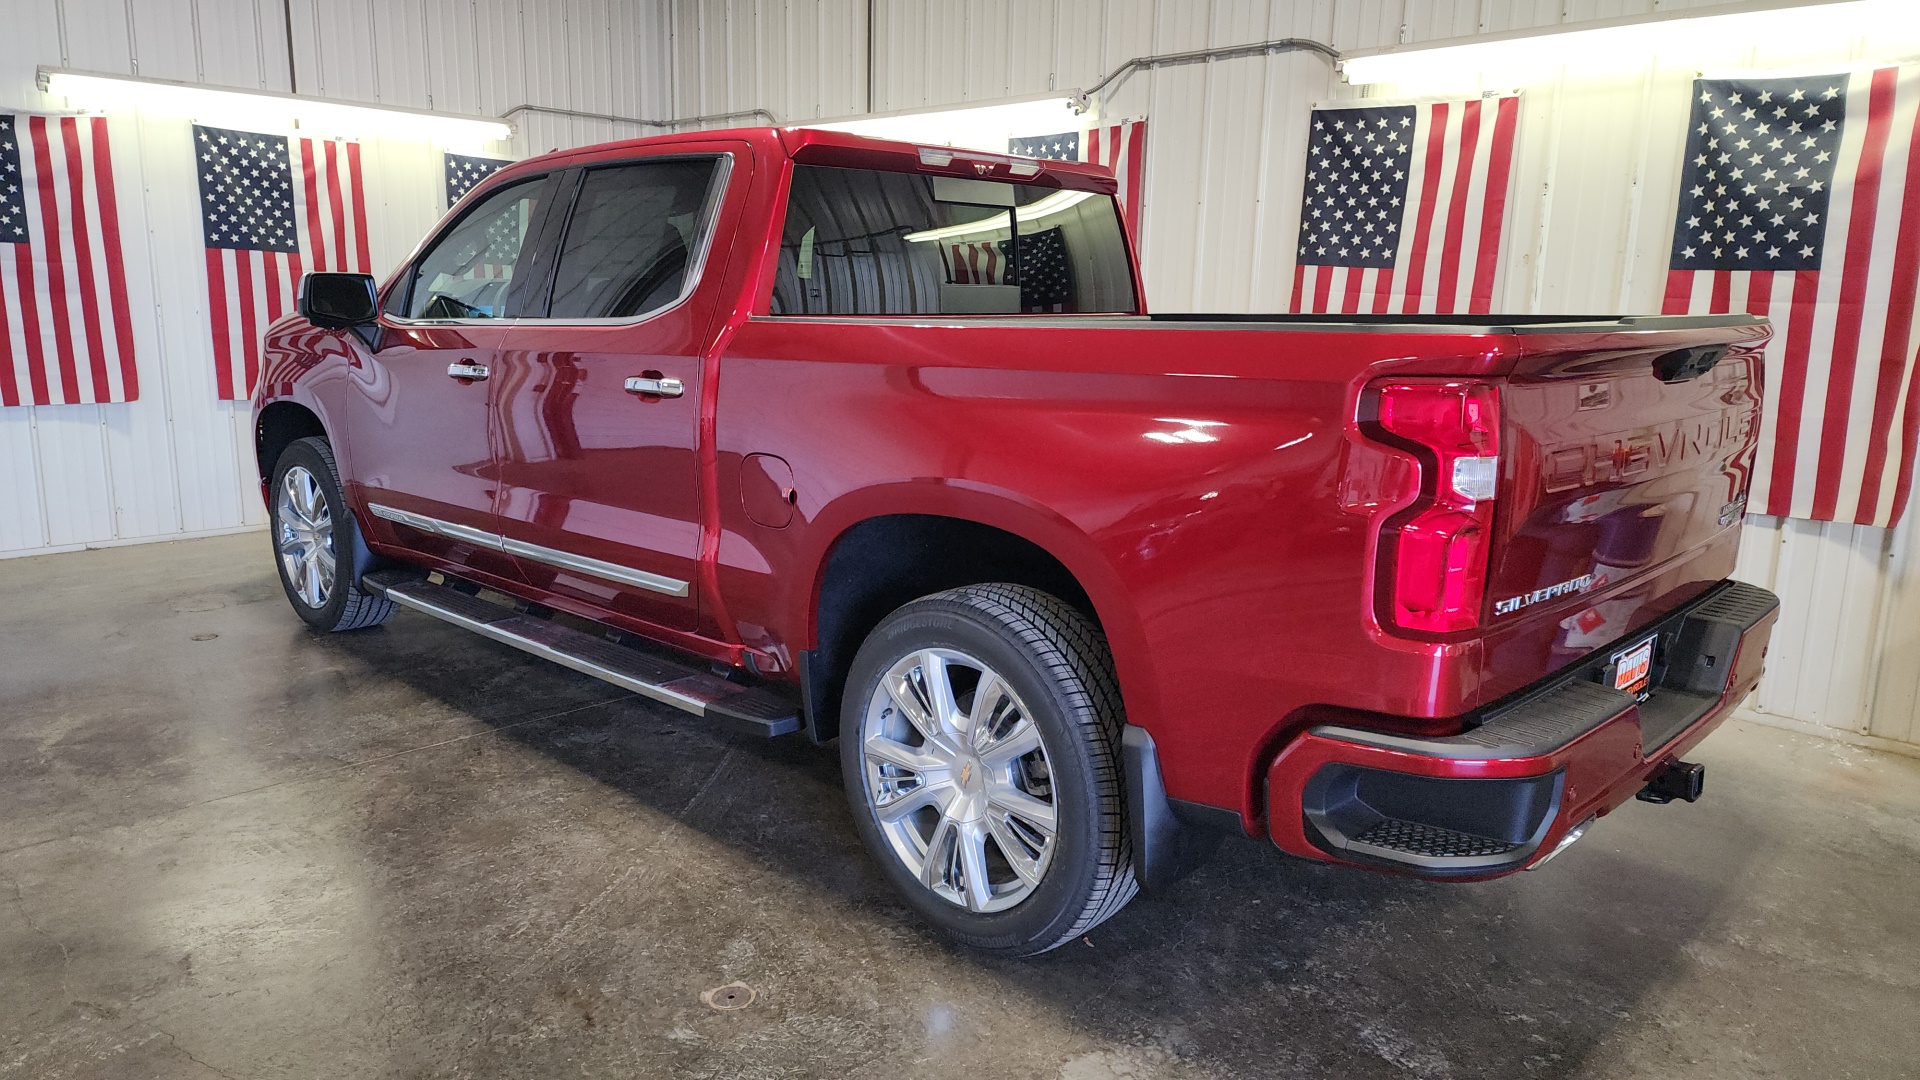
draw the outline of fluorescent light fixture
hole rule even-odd
[[[1831,4],[1793,0],[1733,13],[1616,20],[1583,29],[1560,31],[1525,31],[1451,44],[1392,48],[1349,56],[1339,65],[1349,84],[1393,84],[1401,95],[1465,89],[1503,88],[1551,80],[1563,70],[1575,74],[1643,67],[1656,57],[1682,64],[1745,68],[1754,45],[1765,46],[1768,67],[1808,63],[1864,63],[1878,56],[1896,60],[1920,51],[1920,7],[1911,0],[1850,0]],[[1867,55],[1855,56],[1855,47],[1864,41]]]
[[[172,113],[208,123],[281,129],[297,126],[317,134],[378,136],[424,140],[450,146],[478,148],[485,143],[509,140],[514,128],[503,120],[421,110],[369,105],[269,91],[239,90],[178,81],[40,67],[39,82],[48,95],[66,98],[71,106],[84,110],[138,109],[142,111]]]
[[[805,123],[796,125],[934,146],[944,146],[1006,154],[1010,137],[1078,131],[1086,124],[1073,107],[1072,91],[959,108],[947,107]]]
[[[908,242],[926,242],[1008,228],[1007,214],[1003,212],[990,218],[906,234],[903,239]],[[1060,190],[1034,203],[1015,208],[1016,219],[1023,224],[1066,210],[1092,196],[1088,191]]]

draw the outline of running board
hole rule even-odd
[[[682,664],[610,642],[535,615],[523,613],[420,577],[418,571],[381,571],[364,576],[362,586],[407,607],[667,705],[712,720],[734,733],[770,738],[800,730],[797,706],[770,690],[744,686]]]

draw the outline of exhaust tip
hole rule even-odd
[[[1529,866],[1528,870],[1538,869],[1546,864],[1582,837],[1596,818],[1591,816],[1570,829],[1545,856]]]

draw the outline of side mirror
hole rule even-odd
[[[377,319],[378,311],[377,289],[373,277],[367,274],[336,272],[312,272],[304,275],[301,281],[297,304],[297,311],[315,326],[332,329],[341,329],[374,324]]]

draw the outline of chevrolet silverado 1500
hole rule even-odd
[[[796,129],[698,132],[560,152],[507,166],[465,197],[392,278],[309,274],[295,314],[271,326],[261,352],[254,430],[276,557],[292,607],[318,631],[368,628],[406,606],[751,735],[837,739],[854,820],[882,871],[927,919],[972,947],[1022,955],[1057,947],[1179,875],[1224,831],[1264,837],[1295,856],[1436,879],[1484,879],[1539,865],[1628,798],[1696,798],[1701,770],[1680,760],[1756,685],[1777,600],[1730,579],[1757,437],[1765,321],[1747,317],[1148,315],[1111,175],[1097,168]]]

